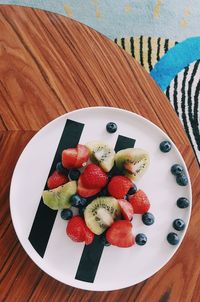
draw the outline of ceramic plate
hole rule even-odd
[[[78,110],[68,113],[52,121],[39,131],[30,141],[20,156],[13,175],[10,194],[10,203],[12,219],[16,233],[23,247],[32,260],[44,271],[54,278],[66,284],[82,289],[103,291],[119,289],[133,285],[151,276],[163,267],[170,259],[178,249],[188,226],[191,210],[191,183],[184,187],[177,185],[175,178],[170,171],[170,167],[175,163],[182,164],[189,179],[186,166],[176,146],[162,130],[146,119],[136,114],[120,109],[105,107],[96,107]],[[147,171],[141,179],[136,182],[137,187],[145,191],[151,202],[151,211],[155,217],[155,223],[150,226],[144,225],[141,220],[141,215],[135,215],[132,222],[134,235],[141,233],[145,233],[148,239],[147,244],[143,246],[135,245],[129,248],[119,248],[112,246],[102,248],[97,240],[89,246],[85,247],[83,243],[75,243],[66,236],[66,221],[61,219],[60,213],[49,209],[40,201],[42,192],[45,186],[49,173],[55,169],[55,163],[59,161],[61,150],[65,147],[74,147],[78,142],[82,144],[94,140],[100,140],[108,143],[114,148],[117,142],[128,146],[132,144],[149,152],[151,162]],[[166,239],[167,234],[173,230],[172,223],[175,218],[182,218],[186,224],[184,232],[179,232],[180,242],[177,246],[170,245]],[[173,148],[167,153],[162,153],[159,149],[159,143],[164,140],[170,140]],[[187,197],[190,201],[190,206],[185,209],[178,208],[176,202],[179,197]],[[111,120],[119,126],[116,133],[110,134],[106,131],[105,126]]]

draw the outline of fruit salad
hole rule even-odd
[[[144,245],[147,240],[145,234],[138,234],[135,241],[133,230],[133,225],[132,220],[135,215],[146,215],[141,220],[147,225],[154,223],[154,218],[152,214],[148,212],[150,207],[150,202],[147,196],[143,190],[137,188],[135,181],[139,179],[145,172],[150,162],[148,152],[142,149],[136,148],[127,148],[116,153],[106,142],[94,141],[84,145],[79,144],[74,148],[69,148],[62,151],[61,161],[57,163],[56,169],[49,178],[47,182],[48,190],[45,190],[42,195],[44,204],[54,210],[61,210],[61,218],[67,220],[66,233],[70,239],[76,242],[83,242],[87,245],[92,243],[95,236],[99,236],[105,246],[112,245],[125,248],[133,246],[135,242],[140,245]],[[112,123],[107,127],[111,134],[116,131],[116,126]]]

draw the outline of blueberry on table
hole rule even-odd
[[[117,127],[116,123],[112,122],[109,122],[106,126],[106,130],[110,133],[115,133],[117,131]]]
[[[80,175],[80,171],[77,169],[71,169],[69,172],[69,176],[71,180],[78,180],[78,179]]]
[[[172,232],[168,234],[167,237],[167,241],[172,245],[177,245],[179,242],[179,237],[176,233]]]
[[[176,176],[176,181],[178,185],[182,186],[186,186],[188,183],[188,179],[186,175],[185,174],[181,174]]]
[[[184,171],[182,166],[178,164],[174,164],[171,168],[171,173],[176,176],[182,174]]]
[[[67,175],[68,174],[68,170],[65,168],[63,166],[61,162],[58,162],[56,166],[56,171],[62,174]]]
[[[132,195],[137,192],[137,187],[134,183],[133,185],[129,190],[127,194],[130,195]]]
[[[67,220],[71,219],[73,217],[73,213],[71,209],[63,209],[60,214],[62,219]]]
[[[180,208],[187,208],[188,207],[190,202],[189,201],[188,199],[184,197],[180,197],[177,201],[177,206]]]
[[[141,233],[140,233],[136,235],[135,240],[136,244],[140,245],[141,246],[146,244],[147,240],[147,238],[145,234]]]
[[[164,141],[160,143],[160,150],[165,153],[169,152],[171,149],[171,143],[168,141]]]
[[[148,212],[142,215],[142,220],[145,225],[149,225],[148,226],[153,224],[155,220],[154,215],[152,213]]]
[[[82,199],[79,195],[75,194],[73,195],[72,195],[70,199],[72,206],[77,207],[82,206],[81,201],[82,203]]]
[[[177,231],[181,231],[185,229],[185,223],[182,219],[178,218],[179,219],[175,219],[173,223],[174,230],[175,228]]]

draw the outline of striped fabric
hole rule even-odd
[[[152,37],[148,37],[141,36],[137,37],[116,38],[114,41],[121,47],[134,57],[148,72],[150,72],[154,66],[167,51],[177,43],[176,41],[168,39]]]

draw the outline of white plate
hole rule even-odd
[[[44,271],[56,279],[66,284],[83,289],[103,291],[119,289],[133,285],[153,275],[166,264],[178,249],[187,229],[191,211],[192,196],[190,182],[185,188],[177,185],[175,178],[170,172],[170,167],[175,163],[182,164],[189,179],[186,166],[176,146],[162,130],[146,119],[136,114],[120,109],[105,107],[95,107],[78,110],[68,113],[52,121],[43,128],[33,137],[24,150],[19,159],[13,175],[10,194],[10,203],[12,219],[16,233],[24,249],[34,262]],[[67,118],[85,124],[80,140],[82,144],[92,140],[101,140],[107,142],[114,147],[119,134],[136,139],[135,147],[139,147],[149,151],[151,162],[150,167],[143,177],[135,184],[146,192],[151,202],[151,211],[155,216],[155,223],[151,226],[145,226],[141,221],[141,215],[135,215],[133,222],[134,235],[141,232],[146,234],[148,238],[147,244],[141,247],[137,245],[126,249],[111,246],[104,248],[96,275],[93,283],[76,280],[75,277],[84,246],[84,244],[72,242],[65,234],[66,222],[60,218],[60,213],[57,214],[44,257],[40,257],[31,244],[28,238],[39,202],[65,123]],[[186,228],[183,232],[179,232],[180,242],[177,246],[170,245],[166,240],[167,234],[173,230],[172,223],[175,218],[182,218],[186,224]],[[159,149],[160,142],[167,139],[173,144],[170,153],[162,153]],[[187,197],[190,201],[190,207],[183,209],[176,207],[176,200],[180,197]],[[118,131],[113,134],[106,133],[105,126],[110,121],[114,121],[118,126]]]

